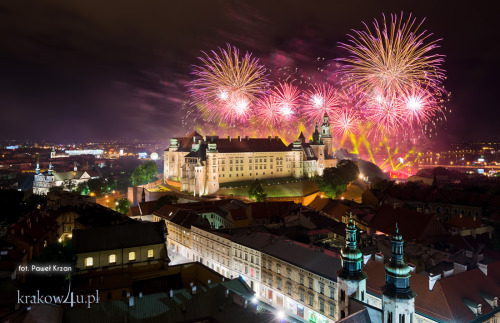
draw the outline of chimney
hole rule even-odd
[[[477,263],[478,269],[480,269],[482,273],[486,276],[487,276],[487,264],[481,263]]]
[[[248,140],[249,138],[249,136],[245,136],[245,139]]]
[[[236,137],[239,139],[237,140],[241,142],[241,136]]]
[[[173,297],[173,291],[171,288],[169,294],[172,299]]]
[[[142,298],[143,296],[142,290],[140,293],[139,291],[139,298]]]
[[[129,298],[128,301],[129,307],[133,307],[134,305],[134,298],[133,296]]]
[[[433,276],[429,275],[429,290],[432,291],[436,282],[440,279],[441,279],[441,274],[440,274]]]
[[[229,295],[229,289],[226,289],[225,292],[225,297],[227,298]]]
[[[363,264],[366,265],[368,261],[369,259],[370,261],[371,255],[372,254],[366,254],[368,255],[363,255]]]
[[[279,138],[279,136],[275,136],[275,140],[278,140]]]
[[[211,279],[208,279],[207,284],[211,284]]]
[[[227,136],[227,138],[229,141],[230,143],[231,141],[231,137],[229,136]]]
[[[375,257],[375,261],[377,262],[384,263],[384,256],[381,252],[377,252],[374,257]]]
[[[196,293],[196,291],[197,287],[195,286],[194,285],[191,289],[192,295],[195,295]]]
[[[410,272],[413,273],[415,273],[416,269],[416,266],[410,263],[407,263],[408,267],[410,268]]]
[[[272,137],[270,135],[269,137],[268,135],[268,139],[270,142]]]

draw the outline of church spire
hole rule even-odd
[[[391,241],[392,247],[392,256],[390,261],[386,265],[386,282],[384,294],[394,297],[407,299],[415,297],[417,295],[411,290],[409,282],[410,274],[410,269],[404,261],[403,245],[404,241],[396,223],[396,229]]]
[[[52,174],[52,163],[50,162],[49,164],[48,175],[51,176]]]
[[[348,225],[346,227],[346,246],[341,250],[342,268],[341,272],[339,274],[340,277],[346,278],[354,280],[360,280],[366,278],[366,274],[361,270],[362,262],[362,255],[361,251],[357,247],[357,243],[356,234],[357,230],[352,219],[352,215],[351,213]]]
[[[39,160],[37,157],[36,170],[35,168],[36,174],[40,174]]]

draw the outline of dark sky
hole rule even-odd
[[[276,62],[281,53],[295,58],[295,63],[313,64],[318,55],[331,60],[339,56],[337,41],[346,41],[350,29],[362,29],[361,21],[370,22],[386,13],[411,13],[418,18],[427,18],[423,26],[437,38],[442,38],[440,53],[446,55],[445,67],[448,77],[444,86],[453,93],[449,105],[452,109],[444,136],[448,140],[464,140],[480,138],[500,139],[498,94],[500,87],[499,75],[500,42],[497,12],[491,2],[449,1],[214,1],[119,0],[95,1],[42,0],[35,1],[16,0],[0,2],[0,139],[17,138],[31,138],[61,141],[119,138],[159,139],[186,133],[190,130],[181,128],[179,111],[186,96],[185,85],[190,79],[190,66],[196,63],[201,50],[210,50],[229,42],[243,50],[251,51],[267,63]]]

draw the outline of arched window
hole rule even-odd
[[[116,255],[114,254],[110,254],[112,255],[109,255],[108,259],[108,263],[111,264],[117,263],[116,262]]]

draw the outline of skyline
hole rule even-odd
[[[0,28],[5,36],[1,42],[0,88],[1,112],[6,119],[0,132],[0,139],[23,138],[82,141],[109,138],[165,139],[193,131],[179,126],[181,118],[178,113],[188,94],[186,84],[193,79],[191,69],[203,51],[210,51],[229,42],[244,51],[252,52],[269,66],[281,60],[313,70],[318,56],[330,60],[339,56],[338,42],[345,41],[348,33],[384,14],[405,12],[419,19],[427,18],[423,26],[437,39],[442,39],[440,51],[445,57],[444,67],[447,71],[446,89],[452,93],[448,107],[452,109],[441,141],[454,141],[482,139],[494,140],[500,137],[500,132],[496,128],[495,90],[500,83],[494,76],[498,70],[498,36],[493,27],[493,12],[474,11],[462,4],[422,2],[413,1],[401,6],[385,3],[378,4],[360,2],[356,5],[319,3],[311,7],[296,1],[270,5],[256,1],[249,5],[234,1],[221,1],[214,3],[193,2],[171,6],[158,1],[138,8],[131,2],[120,2],[120,10],[115,10],[118,3],[108,2],[98,9],[95,5],[45,1],[37,4],[8,3],[0,5]]]

